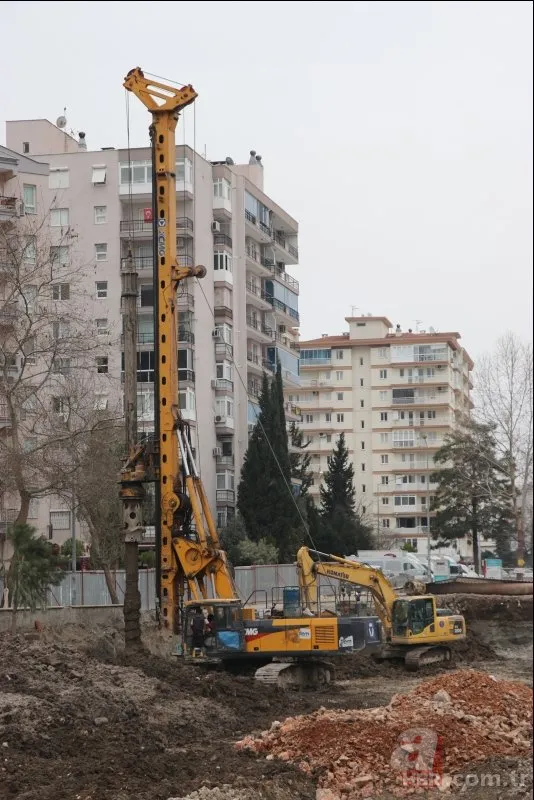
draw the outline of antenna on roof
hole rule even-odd
[[[360,309],[360,307],[355,306],[351,306],[351,316],[355,316],[355,311],[359,311]]]
[[[416,332],[419,332],[420,328],[420,326],[423,320],[419,319],[417,319],[415,320],[416,326]]]

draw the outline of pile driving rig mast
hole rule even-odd
[[[176,185],[176,151],[175,132],[180,110],[193,102],[197,95],[191,85],[177,88],[147,79],[140,68],[130,70],[124,81],[125,88],[135,94],[152,114],[150,133],[152,144],[153,182],[154,313],[155,349],[155,449],[142,444],[132,452],[121,474],[121,494],[125,529],[136,529],[141,523],[141,505],[144,481],[156,478],[156,549],[159,567],[157,577],[160,619],[171,634],[178,632],[179,611],[185,591],[192,600],[238,597],[224,552],[220,550],[218,535],[202,484],[192,455],[187,424],[181,418],[178,395],[178,366],[176,294],[180,281],[193,277],[204,278],[206,270],[204,266],[180,267],[177,263]]]

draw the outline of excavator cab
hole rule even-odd
[[[193,601],[186,603],[184,613],[184,639],[186,655],[194,658],[217,659],[224,655],[238,654],[245,651],[245,632],[243,606],[239,600],[210,599],[212,600]],[[197,622],[201,614],[203,619]],[[203,630],[200,637],[199,629]]]
[[[455,615],[445,609],[436,609],[436,600],[434,596],[421,596],[417,597],[407,597],[394,601],[392,609],[392,642],[396,644],[415,644],[414,640],[435,641],[457,640],[465,638],[465,623],[461,615]]]

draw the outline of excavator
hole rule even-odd
[[[281,617],[258,618],[255,609],[242,603],[210,509],[208,499],[194,458],[190,427],[180,413],[178,396],[178,324],[177,293],[184,281],[201,279],[208,273],[204,266],[180,266],[177,257],[176,170],[176,129],[180,111],[195,101],[197,94],[191,85],[177,87],[152,80],[138,67],[128,72],[123,86],[140,100],[153,116],[149,130],[152,145],[155,356],[155,430],[152,438],[132,447],[120,476],[125,541],[133,541],[143,529],[142,511],[145,483],[151,480],[155,484],[157,580],[157,607],[161,627],[172,638],[171,649],[178,655],[193,658],[192,617],[200,612],[211,617],[214,629],[197,660],[230,665],[239,662],[254,666],[257,679],[284,687],[316,686],[332,681],[334,669],[327,656],[381,645],[381,629],[378,617],[350,617],[342,618],[302,616],[298,604],[285,604]]]
[[[302,602],[311,613],[319,613],[318,577],[322,576],[367,588],[373,597],[375,608],[383,626],[387,644],[372,656],[379,659],[401,659],[408,670],[415,671],[428,664],[449,661],[451,657],[451,644],[466,638],[466,626],[464,616],[451,614],[449,610],[437,608],[435,596],[430,595],[400,596],[385,576],[381,570],[360,562],[301,547],[297,555],[297,564]]]

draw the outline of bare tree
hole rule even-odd
[[[525,529],[527,524],[529,487],[532,483],[533,453],[533,402],[532,389],[533,371],[532,344],[523,342],[511,331],[497,340],[493,352],[482,357],[477,365],[476,382],[479,405],[478,416],[485,422],[493,425],[500,463],[504,465],[511,490],[515,532],[518,558],[523,558],[525,553]]]
[[[108,356],[110,341],[97,334],[86,287],[89,265],[79,263],[76,236],[68,225],[62,226],[58,209],[48,209],[45,214],[19,217],[10,226],[0,225],[0,476],[0,494],[16,508],[15,525],[26,524],[31,498],[55,494],[62,496],[72,488],[78,464],[73,457],[73,447],[94,424],[95,405],[99,403],[99,388],[109,393]]]

